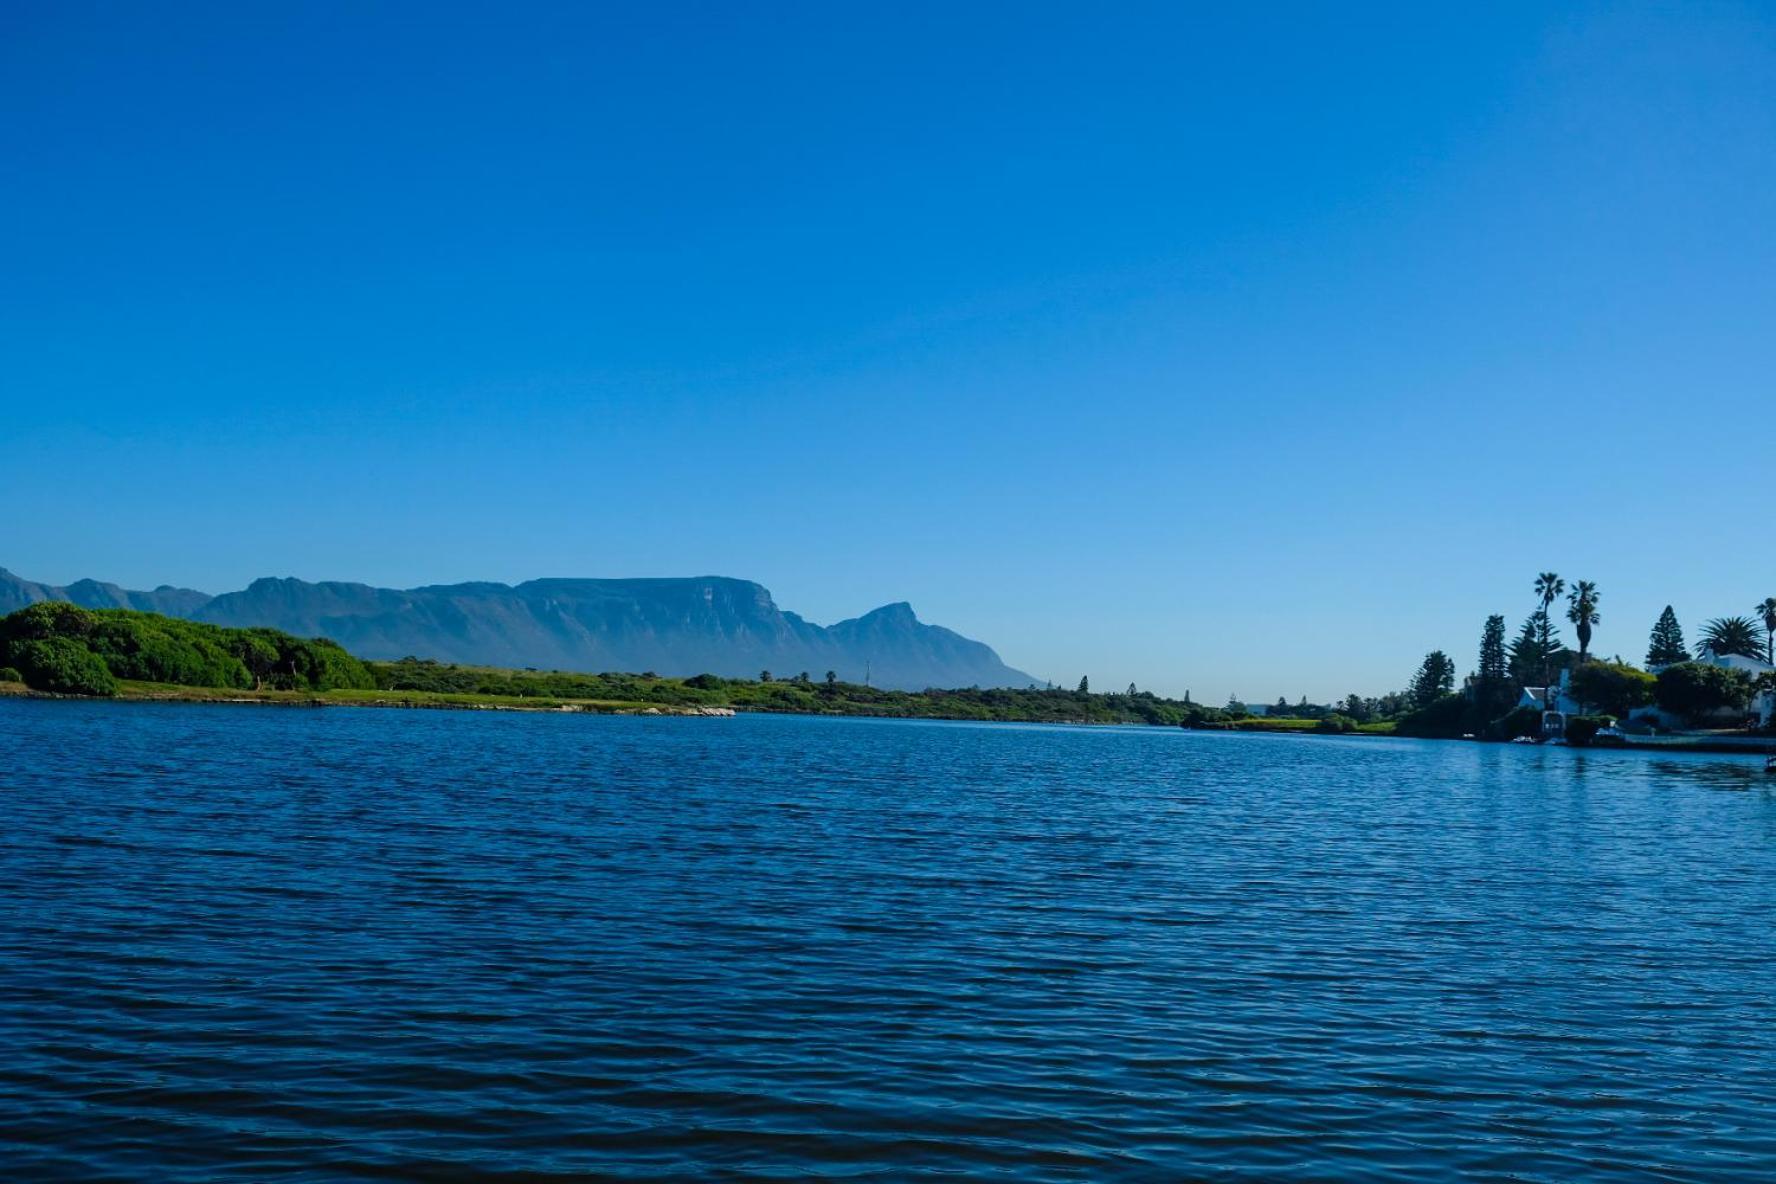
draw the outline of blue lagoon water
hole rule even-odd
[[[1392,741],[782,718],[678,719],[0,701],[0,1178],[24,1181],[782,1179],[1694,1181],[1776,1179],[1776,784],[1750,760]]]

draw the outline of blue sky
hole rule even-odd
[[[1658,609],[1673,602],[1687,628],[1776,593],[1771,531],[1776,390],[1776,14],[1754,5],[1434,6],[393,6],[96,6],[13,2],[0,15],[0,431],[5,493],[0,564],[32,578],[233,588],[265,573],[396,585],[554,575],[736,575],[765,582],[784,606],[826,623],[899,598],[1044,677],[1267,700],[1395,689],[1433,646],[1470,665],[1484,614],[1528,611],[1533,573],[1549,568],[1602,586],[1599,651],[1639,657]]]

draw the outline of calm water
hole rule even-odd
[[[0,702],[0,1175],[9,1180],[899,1179],[927,1174],[1029,1180],[1755,1180],[1776,1177],[1776,787],[1746,758],[1674,758],[1453,744],[775,718],[678,719]]]

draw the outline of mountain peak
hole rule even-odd
[[[130,591],[111,583],[85,578],[60,587],[25,580],[0,567],[0,615],[42,601],[70,602],[88,609],[125,608],[179,617],[189,617],[211,598],[206,593],[163,585],[151,591]]]
[[[756,582],[717,575],[686,578],[540,579],[513,586],[488,582],[396,589],[344,582],[265,577],[219,597],[163,587],[150,594],[87,581],[63,590],[10,577],[0,581],[0,613],[40,600],[70,600],[92,607],[131,607],[230,626],[271,626],[299,636],[332,638],[360,657],[385,660],[410,655],[466,664],[583,671],[650,670],[669,675],[713,674],[751,678],[759,671],[835,671],[842,679],[892,688],[1028,685],[1031,676],[1006,666],[989,646],[921,621],[905,600],[884,605],[860,617],[823,628],[778,607],[768,589]]]
[[[858,620],[890,624],[916,624],[920,623],[910,603],[905,601],[897,601],[879,607],[865,614]]]

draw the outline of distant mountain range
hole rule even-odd
[[[464,664],[584,671],[650,671],[673,677],[708,672],[728,677],[754,677],[767,668],[781,678],[805,671],[818,680],[831,669],[843,680],[891,688],[1029,686],[1038,680],[1004,664],[990,646],[918,620],[908,603],[894,603],[824,628],[778,608],[767,589],[749,581],[720,577],[641,579],[539,579],[520,584],[472,583],[395,590],[348,583],[263,577],[244,590],[215,596],[167,585],[142,592],[88,579],[60,587],[27,581],[0,567],[0,615],[43,600],[68,601],[88,608],[127,608],[231,626],[271,626],[299,636],[332,638],[360,657],[389,660],[409,655]]]

